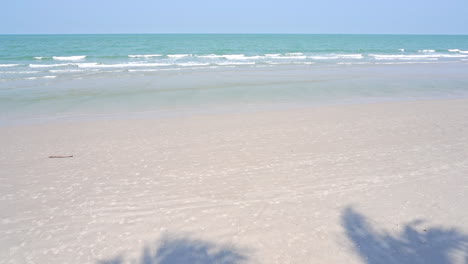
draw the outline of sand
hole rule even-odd
[[[463,263],[468,257],[468,100],[434,100],[425,101],[326,106],[297,109],[242,113],[204,114],[176,117],[66,122],[0,127],[0,263],[319,263]],[[70,158],[47,158],[52,155],[74,155]]]

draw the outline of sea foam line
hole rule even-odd
[[[386,55],[372,54],[368,56],[374,57],[377,60],[403,60],[420,59],[425,60],[432,59],[436,59],[440,57],[440,55]]]
[[[292,64],[303,65],[311,65],[316,63],[317,62],[309,61],[302,61],[286,62],[274,62],[268,61],[270,62],[266,62],[266,64],[271,65],[288,65]]]
[[[88,63],[77,63],[79,64],[75,64],[80,68],[122,68],[141,67],[151,67],[168,66],[173,65],[175,64],[161,63],[132,63],[112,64],[108,64]]]
[[[57,77],[58,76],[43,76],[39,77],[32,77],[24,78],[27,80],[44,79],[53,79]]]
[[[19,66],[19,64],[0,64],[0,67],[12,67]]]
[[[186,57],[190,57],[193,55],[191,54],[171,54],[167,55],[167,57],[172,58],[177,58],[175,59]]]
[[[7,74],[29,74],[38,73],[41,71],[3,71],[0,73]]]
[[[273,59],[284,59],[282,60],[287,59],[305,59],[308,57],[306,56],[288,56],[283,55],[275,56],[271,55],[266,58]]]
[[[54,67],[69,66],[73,64],[29,64],[29,67],[34,68],[43,68]]]
[[[458,49],[448,49],[449,52],[455,52],[459,53],[468,54],[468,51],[466,51]]]
[[[361,54],[335,54],[337,55],[323,56],[309,56],[308,58],[320,60],[337,59],[362,59],[363,57],[363,55]]]
[[[68,69],[66,70],[49,70],[49,72],[54,73],[63,73],[78,72],[83,72],[86,70],[72,69]]]
[[[88,56],[84,55],[82,56],[55,56],[51,57],[55,60],[62,61],[73,61],[82,60],[86,58]]]
[[[251,60],[272,59],[276,59],[280,60],[289,59],[293,59],[300,60],[308,58],[317,59],[362,59],[364,55],[360,54],[329,54],[319,55],[307,56],[302,53],[287,53],[283,54],[279,53],[271,53],[273,54],[256,55],[248,56],[244,54],[228,54],[220,55],[216,54],[200,55],[194,55],[193,57],[199,58],[214,59],[219,59],[223,58],[229,60]]]
[[[194,57],[203,58],[224,58],[230,60],[240,60],[257,59],[261,59],[266,57],[264,56],[257,55],[251,56],[247,56],[244,54],[230,54],[220,55],[214,54],[211,54],[207,55],[198,55]]]
[[[223,55],[211,54],[207,55],[198,55],[195,57],[202,58],[223,58]]]
[[[372,57],[373,57],[377,60],[409,60],[413,59],[426,60],[434,60],[440,58],[463,58],[468,57],[468,55],[460,54],[437,54],[417,55],[387,55],[373,54],[368,55]]]
[[[231,54],[229,55],[223,55],[223,57],[229,60],[240,60],[249,59],[243,54]]]

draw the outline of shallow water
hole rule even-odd
[[[14,88],[5,88],[0,91],[0,122],[7,123],[37,119],[46,120],[59,120],[77,118],[97,118],[127,115],[146,115],[155,116],[205,112],[210,113],[224,111],[246,111],[276,108],[302,107],[332,104],[454,98],[462,98],[468,96],[468,76],[463,73],[468,72],[468,64],[447,63],[443,64],[377,65],[298,66],[268,67],[244,69],[246,68],[171,71],[141,74],[129,74],[117,73],[80,79],[66,78],[38,81],[33,86],[26,81],[17,81]]]

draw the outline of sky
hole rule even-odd
[[[1,0],[0,5],[2,12],[0,19],[0,34],[44,34],[151,33],[299,33],[322,34],[468,34],[468,0],[324,0],[320,1],[308,0],[285,0],[281,1],[271,0],[166,0]]]

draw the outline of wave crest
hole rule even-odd
[[[0,67],[12,67],[19,66],[19,64],[0,64]]]
[[[55,56],[51,57],[55,60],[62,61],[73,61],[82,60],[86,58],[88,56],[84,55],[82,56]]]

